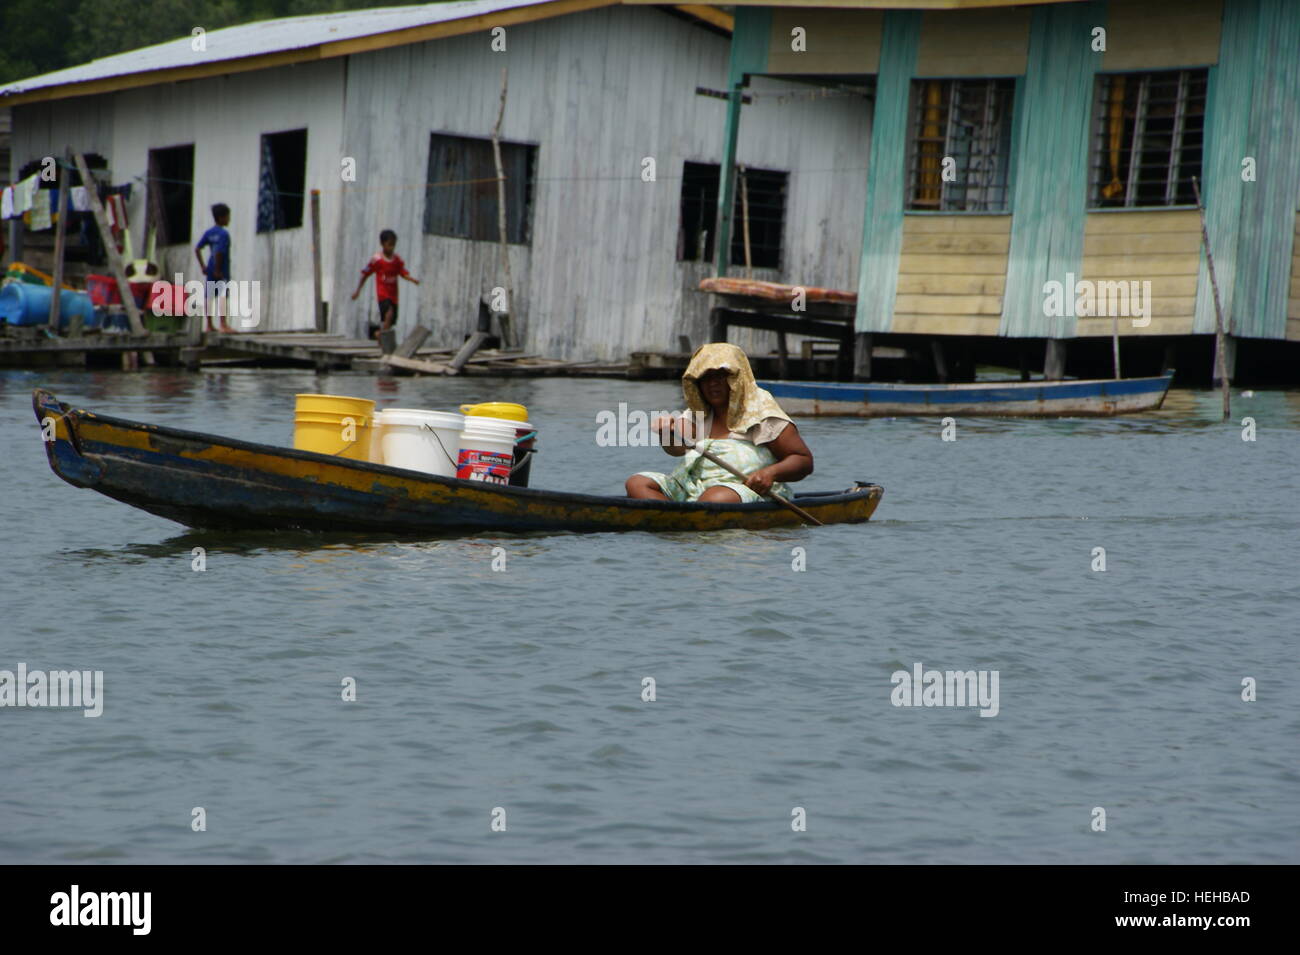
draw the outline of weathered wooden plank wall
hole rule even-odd
[[[509,66],[509,94],[502,138],[538,145],[531,245],[510,247],[517,319],[527,348],[562,357],[620,359],[632,350],[675,350],[679,333],[702,342],[707,326],[708,298],[692,290],[701,268],[676,261],[683,162],[721,160],[725,102],[693,93],[696,87],[724,88],[729,53],[727,39],[655,10],[615,8],[509,28],[506,52],[493,53],[485,33],[351,57],[348,73],[344,148],[358,159],[358,182],[345,191],[334,300],[350,288],[383,227],[399,232],[399,250],[424,286],[404,286],[401,325],[418,320],[433,327],[435,342],[455,345],[474,325],[477,295],[502,283],[496,243],[422,234],[423,192],[431,132],[487,137],[495,120],[502,67]],[[738,159],[752,166],[790,171],[783,262],[780,270],[755,270],[756,278],[853,288],[856,278],[869,108],[863,100],[845,97],[784,102],[761,96],[743,112]],[[337,316],[347,330],[359,327],[365,316],[357,307]],[[656,182],[641,180],[642,160],[655,158]],[[767,336],[738,337],[737,344],[766,348]],[[758,80],[755,90],[787,89],[789,82]]]
[[[179,271],[189,280],[200,277],[191,247],[212,223],[211,204],[224,201],[231,209],[232,266],[234,279],[260,281],[261,328],[282,329],[313,327],[310,227],[305,206],[302,227],[257,235],[256,226],[261,134],[307,127],[307,188],[322,188],[322,234],[335,236],[339,224],[340,148],[344,61],[330,60],[183,83],[158,85],[111,94],[16,106],[15,163],[66,147],[102,154],[109,161],[113,183],[135,182],[127,212],[136,252],[143,253],[145,236],[145,183],[150,149],[194,143],[195,147],[194,191],[190,243],[161,248],[159,265],[167,278]],[[326,288],[333,281],[331,260],[325,259]]]
[[[675,349],[679,333],[704,340],[709,299],[694,291],[701,267],[676,260],[683,162],[720,162],[725,102],[694,94],[697,86],[720,90],[726,83],[729,39],[653,8],[611,8],[509,27],[506,52],[493,52],[486,32],[289,67],[17,107],[15,163],[71,146],[107,156],[118,183],[146,176],[149,148],[195,143],[195,188],[191,244],[162,250],[163,270],[198,277],[191,245],[211,223],[209,205],[220,200],[231,206],[234,278],[262,281],[263,329],[313,328],[310,226],[261,235],[255,233],[261,133],[307,127],[307,188],[321,188],[324,282],[334,332],[356,333],[374,313],[373,288],[354,304],[350,294],[384,227],[399,233],[398,250],[423,285],[402,285],[401,333],[417,321],[432,327],[436,344],[457,344],[474,325],[478,295],[502,282],[497,244],[422,234],[430,133],[488,137],[495,122],[502,66],[510,69],[509,97],[502,137],[538,145],[531,245],[510,246],[516,316],[527,349],[563,357],[619,360],[635,349]],[[841,96],[816,101],[762,97],[744,108],[738,155],[743,164],[790,172],[781,269],[755,269],[756,278],[846,288],[856,286],[871,107],[864,99]],[[143,247],[144,189],[137,188],[129,209],[138,250]],[[737,332],[736,343],[765,350],[770,334]],[[755,90],[789,89],[789,81],[758,79]],[[640,178],[645,156],[656,159],[656,181]],[[356,182],[342,181],[342,161],[355,159]]]
[[[1151,300],[1150,325],[1134,326],[1128,317],[1119,322],[1120,335],[1178,335],[1190,333],[1193,319],[1197,276],[1200,260],[1201,237],[1198,213],[1194,210],[1146,210],[1089,213],[1086,218],[1083,257],[1077,278],[1101,282],[1150,282]],[[1111,317],[1078,317],[1075,334],[1080,337],[1112,335],[1113,324]]]
[[[1001,314],[1010,239],[1011,217],[1007,215],[956,214],[952,215],[905,215],[892,332],[957,335],[996,335]]]

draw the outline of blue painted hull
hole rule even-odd
[[[760,382],[789,413],[800,415],[853,415],[867,417],[885,417],[918,415],[1011,416],[1105,416],[1154,410],[1160,408],[1172,380],[1172,373],[1157,377],[1111,380],[982,382],[962,384],[835,383],[770,381]]]

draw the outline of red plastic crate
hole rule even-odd
[[[87,274],[86,279],[87,291],[93,304],[98,305],[121,304],[121,299],[114,277],[96,274]]]

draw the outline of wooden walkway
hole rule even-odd
[[[313,332],[206,333],[196,338],[187,332],[138,336],[123,333],[86,335],[73,338],[47,335],[42,328],[4,328],[0,333],[0,365],[21,366],[83,364],[94,355],[123,354],[123,366],[138,353],[146,353],[160,364],[180,364],[195,370],[205,365],[260,364],[310,365],[320,371],[352,370],[395,375],[429,374],[456,374],[448,365],[455,352],[430,346],[417,348],[409,357],[384,356],[375,341]],[[625,377],[628,367],[625,363],[569,362],[516,351],[480,349],[466,363],[460,374],[494,376],[580,375],[584,376]]]
[[[98,352],[113,353],[144,350],[165,352],[178,350],[189,345],[191,341],[187,334],[154,333],[139,337],[125,334],[93,335],[73,338],[60,336],[56,337],[7,335],[0,338],[0,356],[30,356],[45,354]]]
[[[249,357],[314,365],[318,370],[352,370],[383,374],[456,374],[447,366],[455,351],[427,346],[418,348],[410,357],[384,356],[375,341],[311,332],[206,334],[203,352],[188,357],[191,364],[202,364],[205,359]],[[624,377],[628,368],[626,364],[562,361],[516,351],[481,349],[469,360],[459,374],[502,376],[578,375]]]

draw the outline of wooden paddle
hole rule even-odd
[[[680,438],[688,449],[695,449],[701,456],[740,479],[743,484],[747,479],[747,475],[710,451],[700,448],[696,443],[682,437]],[[792,511],[807,523],[817,526],[826,526],[822,522],[792,502],[778,495],[768,492],[765,496]]]

